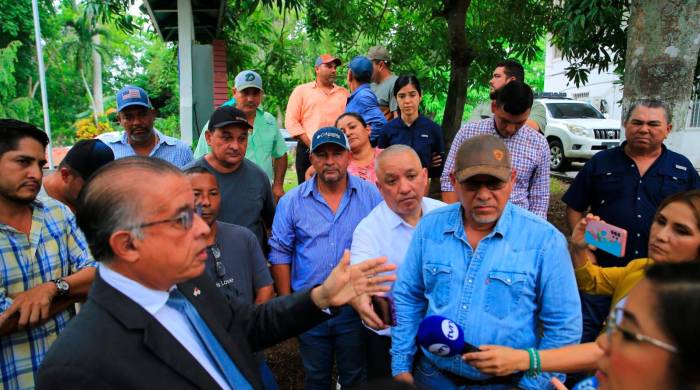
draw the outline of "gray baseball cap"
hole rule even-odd
[[[238,74],[235,78],[234,82],[234,86],[237,90],[241,91],[247,88],[255,88],[263,91],[262,84],[262,80],[260,76],[257,72],[250,70],[244,70]]]
[[[380,61],[391,62],[390,57],[388,51],[385,47],[381,46],[373,46],[368,50],[367,57],[372,61]]]

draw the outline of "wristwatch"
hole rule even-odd
[[[57,290],[57,296],[64,296],[68,294],[70,290],[70,286],[65,280],[61,278],[58,278],[51,281],[56,284]]]

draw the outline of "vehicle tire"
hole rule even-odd
[[[563,171],[567,170],[570,166],[571,161],[565,157],[563,145],[559,139],[553,139],[549,141],[550,157],[550,170],[559,171]]]

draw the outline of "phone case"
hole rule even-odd
[[[588,244],[619,257],[623,257],[625,254],[627,234],[626,230],[603,222],[592,220],[587,223],[585,233],[585,240]]]

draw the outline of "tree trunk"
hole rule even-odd
[[[700,46],[700,0],[669,1],[647,0],[632,0],[630,6],[630,16],[628,21],[627,44],[623,102],[623,113],[627,113],[627,109],[636,99],[651,98],[662,99],[670,104],[672,111],[673,132],[681,132],[685,129],[691,102],[694,77]]]
[[[93,48],[92,54],[93,87],[94,109],[96,116],[104,115],[104,101],[102,87],[102,61],[101,57],[97,51]],[[94,45],[100,45],[100,36],[95,34],[92,38]]]
[[[81,67],[80,72],[81,78],[83,82],[83,85],[86,90],[90,103],[91,107],[93,107],[93,117],[95,125],[98,123],[98,116],[96,110],[94,109],[95,105],[95,102],[85,75],[84,69],[82,68]]]
[[[465,28],[466,16],[471,0],[446,0],[445,4],[444,15],[447,21],[447,26],[449,42],[450,72],[450,77],[442,125],[445,140],[448,147],[461,125],[467,93],[467,84],[469,68],[476,56],[473,49],[468,44]]]

